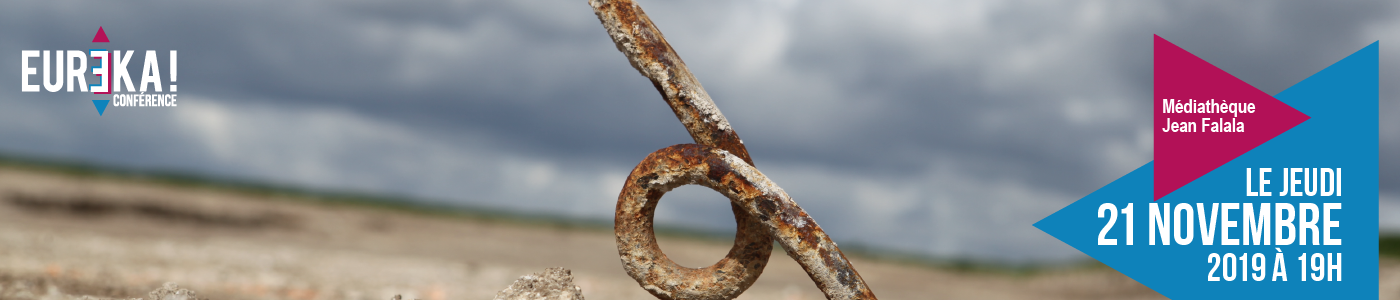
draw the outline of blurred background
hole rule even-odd
[[[0,121],[0,152],[9,157],[83,163],[115,169],[169,172],[314,190],[387,196],[427,204],[609,223],[624,177],[648,152],[691,140],[651,84],[631,68],[606,35],[585,0],[458,1],[7,1],[0,5],[0,51],[11,58],[0,60]],[[1374,41],[1381,40],[1381,231],[1400,232],[1400,117],[1393,75],[1399,55],[1387,41],[1400,40],[1400,3],[1389,1],[1078,1],[1026,3],[1003,1],[695,1],[641,0],[641,4],[704,85],[745,142],[759,168],[781,186],[841,244],[938,258],[1032,265],[1088,258],[1030,224],[1151,160],[1152,34],[1157,34],[1273,95]],[[109,107],[102,117],[94,112],[89,93],[21,93],[18,51],[83,49],[179,50],[179,107],[147,108]],[[704,232],[733,233],[733,218],[722,195],[693,185],[668,194],[658,210],[658,224]],[[89,43],[99,25],[104,27],[111,44]]]

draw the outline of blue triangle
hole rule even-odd
[[[93,103],[100,116],[104,113],[108,105],[110,100],[92,100]]]

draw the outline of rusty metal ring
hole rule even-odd
[[[619,197],[615,221],[618,250],[626,271],[653,295],[665,300],[732,299],[747,289],[760,274],[771,250],[771,238],[776,239],[803,268],[829,299],[876,299],[842,253],[815,221],[779,187],[742,159],[724,150],[696,144],[681,144],[661,149],[650,154],[630,174]],[[740,221],[735,243],[728,256],[713,266],[701,269],[685,268],[669,260],[656,244],[652,224],[655,205],[665,192],[685,184],[696,184],[709,187],[725,195],[744,215],[735,217]]]
[[[773,239],[763,225],[747,213],[740,204],[749,193],[740,193],[741,190],[754,191],[751,186],[746,189],[734,184],[733,173],[716,153],[724,151],[693,144],[683,144],[662,149],[652,153],[634,169],[626,182],[618,200],[615,221],[618,250],[628,274],[642,283],[644,288],[660,299],[732,299],[745,291],[761,274],[771,254]],[[653,229],[654,211],[661,197],[672,189],[686,184],[696,184],[708,187],[723,194],[730,199],[737,224],[734,245],[723,259],[706,268],[692,268],[681,266],[668,258],[660,249],[656,241]],[[735,156],[724,153],[729,159]]]

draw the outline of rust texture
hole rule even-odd
[[[774,237],[803,268],[829,299],[877,299],[841,252],[815,221],[780,188],[769,180],[759,171],[727,151],[697,144],[682,144],[665,148],[652,153],[637,166],[628,177],[618,201],[615,228],[620,255],[626,270],[647,290],[662,299],[733,299],[760,275],[749,268],[761,270],[767,259],[738,254],[764,251],[772,246],[747,235],[743,229],[759,226],[768,235]],[[701,269],[685,268],[669,260],[656,244],[652,225],[654,209],[662,195],[674,188],[688,184],[696,184],[708,187],[726,196],[746,214],[756,219],[757,224],[739,222],[740,232],[729,255],[713,266]],[[742,282],[743,286],[735,286],[731,282]]]
[[[756,169],[742,141],[680,58],[639,6],[631,0],[590,0],[589,3],[619,50],[624,53],[630,64],[653,83],[696,143],[671,146],[652,153],[631,172],[619,197],[615,217],[615,230],[620,257],[627,272],[645,289],[659,298],[668,300],[733,299],[747,289],[761,274],[771,253],[771,242],[776,239],[803,268],[828,299],[877,299],[836,245],[807,213],[800,208],[785,192]],[[664,193],[685,184],[696,184],[708,187],[728,197],[738,224],[734,245],[726,257],[706,268],[687,268],[674,263],[660,249],[656,242],[653,227],[655,207]]]

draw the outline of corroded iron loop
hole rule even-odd
[[[588,0],[590,5],[617,48],[634,68],[651,81],[696,143],[669,147],[653,153],[635,168],[625,184],[616,213],[616,230],[619,252],[627,272],[651,293],[663,299],[731,299],[746,290],[761,273],[771,251],[771,240],[776,239],[803,268],[829,299],[876,299],[859,275],[820,227],[780,189],[755,169],[743,142],[692,73],[640,7],[633,0]],[[669,260],[656,245],[652,224],[655,205],[664,193],[684,184],[697,184],[709,187],[729,197],[739,226],[735,244],[727,257],[714,265],[703,269],[684,268]]]
[[[615,219],[615,230],[619,252],[627,272],[651,293],[661,299],[732,299],[746,290],[761,274],[771,254],[773,240],[765,227],[741,208],[734,193],[720,181],[709,177],[710,171],[724,168],[710,168],[717,156],[700,154],[710,152],[713,148],[690,144],[669,147],[652,153],[633,170],[619,197]],[[689,268],[676,264],[661,251],[656,241],[653,229],[654,211],[661,197],[672,189],[686,184],[697,184],[722,192],[731,199],[737,225],[734,245],[726,256],[717,263],[705,268]]]
[[[815,221],[792,200],[783,190],[746,162],[724,150],[693,144],[683,144],[664,148],[652,153],[635,168],[627,179],[618,201],[615,228],[620,256],[627,272],[651,293],[662,299],[731,299],[744,291],[760,274],[772,247],[768,237],[776,239],[803,268],[829,299],[876,299],[846,258]],[[677,186],[695,184],[709,187],[728,197],[733,205],[741,209],[744,216],[736,216],[740,222],[735,244],[727,257],[711,267],[700,269],[683,268],[668,259],[656,245],[652,225],[655,206],[661,195]]]

